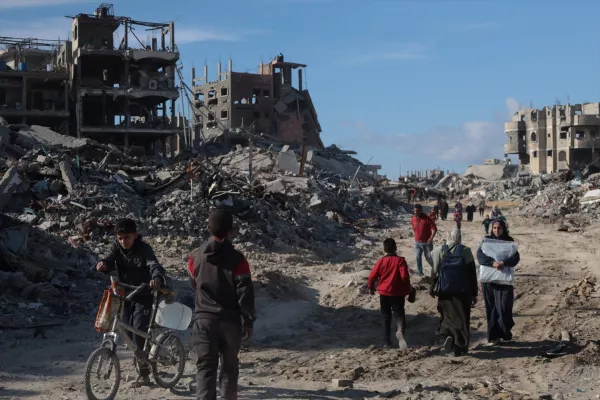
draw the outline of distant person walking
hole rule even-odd
[[[476,268],[473,255],[471,249],[462,245],[460,230],[455,228],[449,234],[447,243],[435,249],[432,254],[433,263],[431,295],[439,297],[437,307],[441,317],[439,328],[437,333],[446,337],[444,344],[445,351],[458,356],[465,355],[468,351],[470,336],[470,328],[471,308],[476,304],[478,292],[478,286]]]
[[[459,200],[455,205],[454,216],[453,214],[457,229],[461,230],[461,225],[463,218],[463,206],[462,204]]]
[[[422,261],[423,254],[431,267],[433,264],[431,257],[431,252],[433,249],[433,240],[437,232],[437,228],[436,225],[429,216],[424,213],[420,204],[416,204],[414,207],[414,215],[411,220],[411,223],[414,234],[415,244],[415,251],[418,273],[422,276],[424,275]]]
[[[475,205],[471,202],[470,201],[467,207],[466,206],[467,217],[467,221],[469,222],[473,222],[474,216],[476,209]]]
[[[496,220],[501,216],[503,215],[498,206],[496,205],[494,205],[491,212],[490,211],[489,217],[492,221]]]
[[[448,214],[449,210],[449,206],[446,200],[446,199],[445,195],[442,199],[440,209],[441,220],[444,221],[448,220],[447,219]]]
[[[486,205],[485,199],[482,197],[479,201],[478,207],[480,216],[483,216],[484,214],[485,209]]]
[[[408,347],[404,336],[406,327],[405,306],[405,296],[411,294],[412,289],[410,281],[409,269],[405,258],[397,255],[397,247],[396,243],[393,239],[389,238],[383,241],[383,245],[385,256],[379,259],[370,273],[368,280],[368,287],[372,295],[374,295],[376,288],[380,296],[380,306],[383,319],[382,323],[383,329],[383,347],[392,347],[391,336],[391,328],[392,314],[396,320],[396,336],[398,340],[400,349],[404,350]]]
[[[514,287],[510,285],[491,283],[482,283],[482,288],[485,304],[488,333],[487,337],[489,346],[498,345],[501,340],[508,341],[512,340],[512,335],[511,330],[514,325],[513,315],[514,293]],[[520,255],[518,251],[513,255],[503,261],[497,261],[493,258],[485,254],[480,246],[477,252],[478,263],[482,266],[492,267],[501,270],[506,267],[514,267],[520,262]],[[492,222],[492,233],[486,239],[514,242],[514,240],[509,234],[508,230],[504,221],[500,220]]]

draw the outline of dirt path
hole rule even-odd
[[[585,274],[600,275],[596,245],[600,232],[566,233],[527,221],[511,221],[511,233],[520,244],[522,260],[517,272],[515,314],[515,344],[489,350],[479,345],[485,341],[485,321],[482,300],[476,308],[472,320],[472,350],[467,357],[456,359],[443,356],[440,351],[440,340],[434,333],[437,326],[436,302],[425,293],[426,285],[415,282],[420,289],[417,302],[407,305],[409,353],[378,349],[380,320],[377,298],[369,296],[365,288],[368,271],[380,254],[379,244],[385,236],[400,238],[401,251],[414,267],[412,243],[404,225],[392,229],[369,232],[376,243],[368,257],[349,262],[320,265],[285,264],[265,266],[265,270],[278,269],[257,285],[259,317],[254,344],[241,355],[241,399],[356,399],[360,398],[483,399],[536,399],[543,394],[563,395],[575,399],[591,399],[600,394],[597,384],[600,354],[594,341],[599,337],[598,300],[595,293],[587,298],[572,296],[567,300],[562,290],[580,281]],[[100,343],[89,316],[64,327],[49,331],[47,339],[33,339],[28,332],[5,332],[0,334],[0,399],[82,399],[82,368],[88,355]],[[193,383],[194,365],[189,361],[184,378],[176,389],[171,392],[156,388],[135,389],[123,381],[118,399],[175,399],[194,398],[189,388]],[[539,355],[557,345],[564,328],[570,332],[576,342],[565,350],[568,354],[550,360]],[[464,243],[474,248],[483,235],[480,221],[464,224]],[[130,353],[121,351],[123,375],[132,380],[133,372]],[[337,389],[330,386],[331,379],[355,379],[354,389]],[[439,223],[441,236],[454,225],[450,221]],[[189,331],[182,336],[189,344]]]

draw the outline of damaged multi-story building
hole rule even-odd
[[[126,148],[137,147],[149,152],[161,152],[166,155],[168,146],[173,153],[175,136],[180,133],[175,116],[179,90],[175,81],[179,56],[175,41],[174,23],[158,23],[138,21],[128,17],[115,16],[112,4],[101,4],[93,14],[78,14],[72,18],[71,40],[62,43],[32,39],[0,38],[0,44],[5,44],[5,50],[0,53],[0,115],[12,123],[20,123],[45,125],[61,133],[112,143]],[[141,32],[146,32],[147,37],[141,37]]]
[[[196,77],[195,68],[192,72],[193,111],[196,115],[196,123],[194,133],[195,141],[202,137],[211,137],[236,128],[245,128],[290,144],[305,143],[312,147],[323,148],[323,143],[320,136],[321,128],[315,108],[309,92],[305,87],[305,83],[303,70],[307,65],[285,61],[284,56],[280,54],[267,64],[260,64],[257,73],[233,72],[231,59],[225,72],[220,62],[217,67],[216,80],[210,80],[208,67],[204,65],[204,73],[202,77]],[[297,69],[297,78],[294,85],[294,76]]]
[[[65,44],[59,41],[47,40],[0,37],[0,117],[4,118],[8,123],[15,124],[44,125],[62,133],[69,133],[69,125],[71,104],[70,97],[69,74],[66,66],[59,63],[59,49]]]
[[[600,103],[556,105],[539,109],[525,109],[515,112],[511,121],[505,123],[505,132],[508,137],[508,142],[505,146],[505,154],[518,154],[521,169],[527,170],[532,174],[543,174],[572,169],[581,169],[587,167],[600,167],[600,107]]]

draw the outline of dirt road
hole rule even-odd
[[[419,289],[417,303],[407,305],[409,353],[379,349],[380,318],[377,298],[369,295],[365,287],[368,271],[380,254],[380,241],[387,236],[395,237],[413,268],[414,258],[406,223],[369,233],[374,243],[366,257],[350,261],[306,266],[298,256],[249,254],[249,258],[256,269],[259,317],[253,346],[242,353],[240,399],[358,399],[365,398],[430,399],[536,399],[543,395],[576,399],[594,399],[599,395],[600,350],[596,340],[600,337],[599,300],[597,293],[580,290],[568,296],[563,290],[580,282],[587,275],[600,276],[597,249],[600,228],[581,233],[556,232],[556,228],[527,221],[511,220],[511,236],[519,242],[522,259],[516,278],[515,343],[492,349],[482,347],[486,328],[482,300],[473,315],[471,352],[463,358],[448,358],[440,352],[441,338],[434,336],[437,325],[436,302],[426,294],[426,284],[414,282]],[[31,338],[30,332],[5,332],[0,334],[0,399],[81,399],[83,366],[88,355],[100,343],[90,316],[47,332],[48,339]],[[155,387],[136,389],[124,381],[117,399],[192,399],[194,365],[189,361],[185,376],[176,390],[166,391]],[[464,224],[463,241],[474,249],[482,236],[480,221]],[[558,345],[563,330],[569,331],[573,341],[554,358],[541,356]],[[130,354],[122,350],[124,377],[134,379]],[[354,388],[342,389],[331,387],[331,379],[354,379]],[[439,224],[442,237],[453,226],[448,220]]]

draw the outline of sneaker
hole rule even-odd
[[[449,336],[445,339],[443,347],[444,349],[447,353],[451,353],[453,351],[454,345],[454,341],[452,337],[450,336]]]
[[[500,339],[496,339],[492,341],[489,341],[486,345],[487,347],[491,347],[498,346],[500,343]]]
[[[403,333],[401,329],[396,332],[396,336],[398,340],[399,345],[398,346],[401,351],[403,351],[407,350],[408,346]]]
[[[141,376],[140,374],[134,383],[135,388],[136,387],[149,386],[151,385],[151,381],[149,376],[147,375]]]

